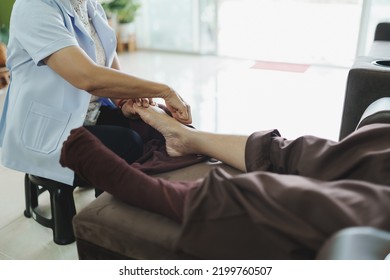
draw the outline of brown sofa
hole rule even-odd
[[[193,257],[188,255],[181,255],[176,252],[174,246],[181,232],[181,226],[175,222],[160,215],[143,210],[120,202],[108,193],[104,193],[76,215],[73,220],[74,230],[76,238],[78,253],[80,259],[193,259]],[[219,166],[231,174],[238,174],[240,171],[219,162],[209,161],[170,172],[160,174],[157,176],[170,180],[194,180],[203,176],[212,168]]]

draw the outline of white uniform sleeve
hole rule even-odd
[[[14,21],[14,29],[16,38],[25,50],[32,58],[37,65],[39,65],[43,59],[57,51],[68,46],[78,45],[77,40],[73,34],[67,29],[64,18],[67,14],[63,15],[62,11],[55,1],[35,0],[23,0],[23,4],[19,3],[13,12],[13,17],[16,17]]]

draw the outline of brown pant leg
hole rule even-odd
[[[190,192],[186,206],[184,228],[178,247],[185,252],[201,258],[220,259],[307,259],[314,258],[316,253],[325,240],[340,229],[355,226],[370,226],[390,230],[390,187],[357,180],[342,180],[327,182],[296,175],[284,175],[261,171],[253,172],[231,177],[220,170],[214,170],[204,181],[202,186]]]
[[[279,136],[277,132],[258,132],[251,135],[248,140],[246,148],[246,163],[249,171],[264,170],[282,174],[293,174],[327,181],[345,179],[367,180],[374,183],[390,185],[390,178],[389,174],[390,166],[390,125],[384,124],[375,124],[363,127],[344,139],[340,142],[336,142],[312,136],[305,136],[292,140],[287,140]]]

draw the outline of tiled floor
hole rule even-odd
[[[194,126],[200,129],[225,133],[251,133],[252,131],[273,128],[278,128],[285,137],[293,138],[306,133],[337,140],[341,117],[347,73],[347,68],[319,66],[311,66],[303,73],[252,68],[256,61],[238,60],[204,56],[149,52],[141,52],[120,54],[123,70],[138,76],[168,84],[178,91],[192,106]],[[23,217],[24,205],[23,174],[0,166],[0,259],[77,259],[76,244],[63,246],[57,245],[52,241],[52,231],[41,226],[33,220]],[[76,207],[78,211],[93,199],[93,192],[89,189],[76,189],[75,194]],[[0,107],[4,98],[4,93],[0,91]],[[47,197],[43,197],[43,202],[47,201]]]

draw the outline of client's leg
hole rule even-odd
[[[166,140],[166,148],[169,155],[173,156],[177,156],[185,154],[201,154],[210,156],[222,161],[242,171],[246,171],[245,160],[245,148],[248,136],[233,135],[215,134],[197,130],[188,127],[180,123],[166,114],[163,110],[155,106],[149,106],[148,108],[140,107],[134,105],[134,108],[144,121],[162,133]]]
[[[62,166],[67,167],[75,171],[78,175],[99,188],[110,193],[117,198],[129,204],[151,211],[162,214],[179,222],[182,222],[184,203],[189,190],[193,187],[198,186],[201,182],[173,182],[158,178],[151,177],[133,168],[125,161],[105,146],[85,128],[79,128],[72,131],[70,135],[63,145],[60,162]]]
[[[277,173],[300,175],[325,181],[330,181],[344,179],[365,180],[374,183],[388,185],[390,181],[388,174],[390,166],[390,151],[389,147],[390,137],[390,126],[386,124],[374,124],[361,128],[341,141],[337,142],[313,136],[303,136],[293,140],[288,140],[280,136],[277,131],[256,132],[248,136],[221,135],[199,131],[186,127],[164,113],[153,105],[148,108],[134,107],[143,120],[161,132],[166,139],[167,150],[172,156],[189,153],[198,153],[213,157],[244,171],[269,171]]]

